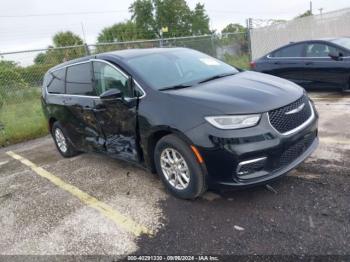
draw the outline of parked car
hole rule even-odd
[[[251,68],[256,71],[273,75],[287,79],[296,83],[306,88],[329,88],[345,90],[350,88],[350,38],[329,38],[329,39],[305,41],[292,43],[279,48],[256,60],[251,63]]]
[[[54,140],[58,150],[64,157],[71,157],[80,152],[97,151],[113,157],[133,162],[157,172],[170,192],[179,198],[192,199],[198,197],[209,187],[242,187],[262,184],[279,177],[297,166],[314,151],[318,144],[317,129],[318,116],[315,107],[302,88],[291,82],[277,77],[249,71],[243,72],[214,58],[193,50],[182,48],[162,48],[156,49],[124,50],[86,57],[59,65],[49,70],[45,76],[43,85],[42,104]]]

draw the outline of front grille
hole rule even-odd
[[[310,147],[314,140],[316,136],[315,133],[310,133],[312,134],[307,135],[301,140],[284,151],[281,156],[279,162],[279,168],[282,168],[288,165],[298,158],[300,156]]]
[[[310,118],[312,113],[309,101],[307,97],[304,94],[301,98],[290,104],[286,106],[273,110],[269,112],[269,119],[271,124],[277,131],[281,133],[285,133],[296,128],[301,125]],[[292,111],[299,108],[304,103],[304,107],[298,112],[293,113]],[[290,114],[287,113],[290,112]]]

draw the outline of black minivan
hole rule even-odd
[[[318,144],[317,126],[318,115],[312,101],[308,97],[304,90],[292,82],[276,77],[260,73],[240,70],[202,53],[186,48],[157,48],[124,50],[86,57],[61,64],[49,70],[44,77],[42,97],[43,110],[48,120],[49,128],[59,152],[65,157],[70,157],[82,152],[97,151],[119,159],[130,161],[158,173],[168,190],[177,197],[188,199],[196,198],[208,188],[228,186],[235,187],[245,187],[265,183],[281,176],[297,166],[315,150]]]

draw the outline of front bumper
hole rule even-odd
[[[313,105],[314,114],[313,119],[296,132],[291,134],[283,135],[281,134],[271,126],[267,113],[263,114],[259,124],[255,127],[237,130],[221,130],[214,127],[207,123],[204,123],[200,126],[187,132],[186,134],[198,148],[205,162],[203,169],[206,170],[210,187],[220,187],[224,186],[241,187],[245,187],[264,183],[275,179],[287,173],[303,162],[318,146],[318,132],[317,128],[318,120],[318,115]],[[249,162],[256,159],[264,159],[263,165],[259,167],[259,172],[244,175],[240,174],[240,164]]]

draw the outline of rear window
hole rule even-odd
[[[67,93],[68,94],[82,95],[91,96],[96,96],[96,93],[93,87],[92,82],[92,69],[91,64],[89,61],[88,63],[84,63],[67,67],[66,85]]]
[[[341,38],[332,40],[330,41],[336,44],[339,45],[340,45],[340,46],[350,50],[350,38]]]
[[[290,46],[283,48],[282,48],[272,53],[271,57],[289,57],[293,58],[298,57],[302,57],[302,55],[304,44],[298,44]]]
[[[44,80],[44,86],[47,86],[47,89],[48,93],[57,94],[64,94],[65,92],[65,70],[66,72],[65,68],[64,68],[52,72],[47,75]]]

